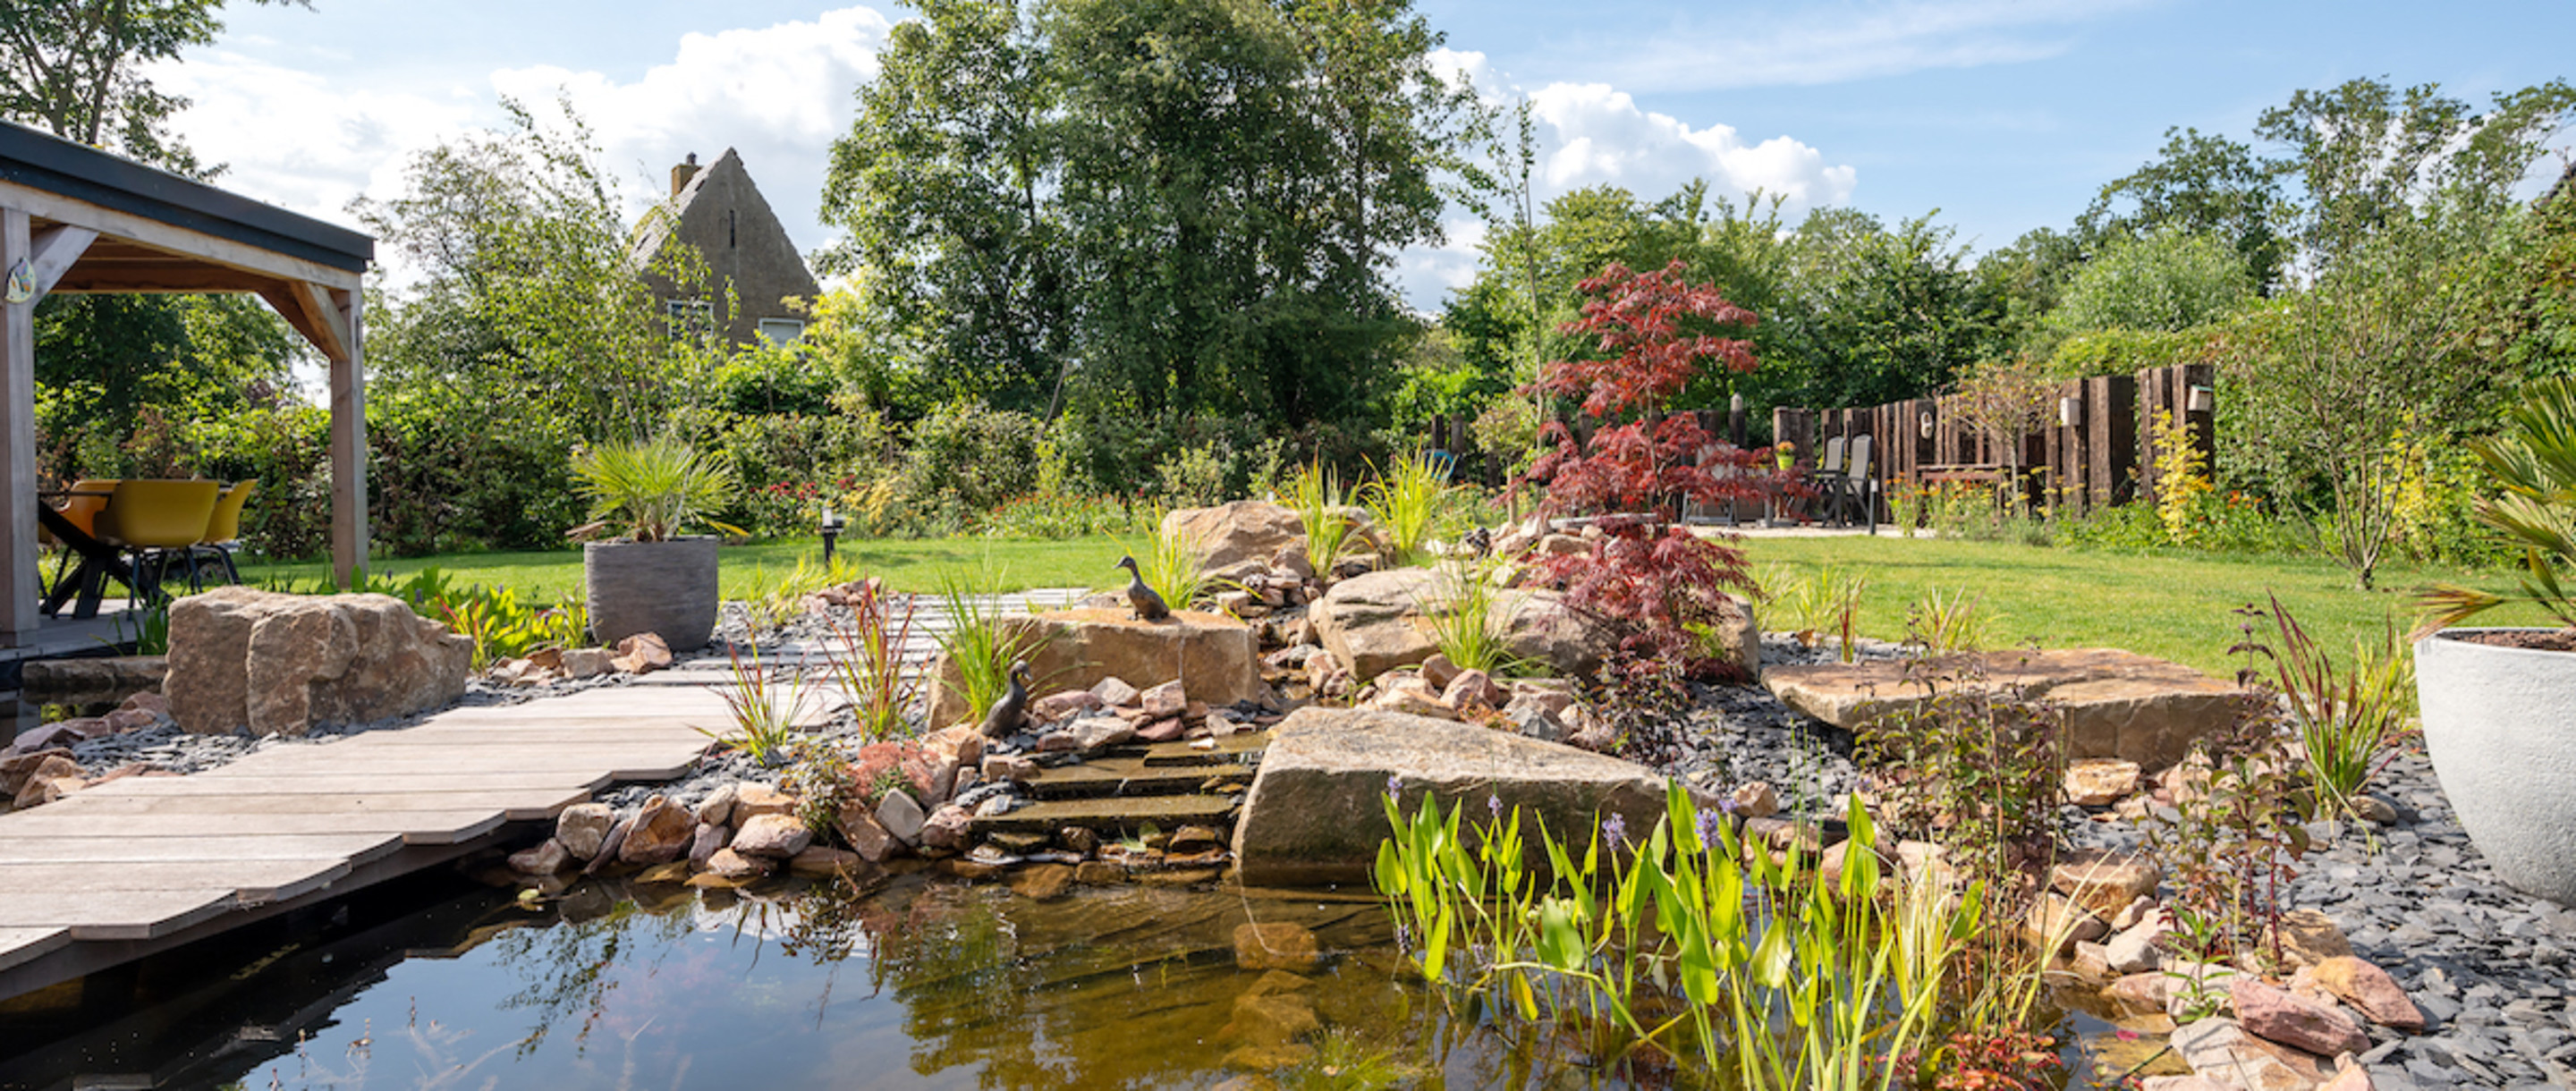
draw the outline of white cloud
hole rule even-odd
[[[1730,8],[1723,23],[1677,25],[1664,34],[1616,43],[1617,56],[1576,61],[1584,69],[1615,65],[1624,85],[1643,91],[1702,90],[1755,86],[1808,85],[1881,77],[1917,71],[2027,62],[2060,55],[2073,46],[2075,26],[2163,0],[1899,0],[1884,2],[1799,5],[1788,16]]]
[[[157,84],[194,100],[173,127],[205,160],[229,165],[223,184],[237,192],[330,221],[349,223],[346,206],[353,198],[397,196],[411,155],[471,130],[502,125],[499,98],[509,96],[541,109],[562,94],[590,126],[606,167],[634,212],[666,194],[667,168],[692,150],[708,161],[730,146],[738,149],[789,233],[809,252],[826,237],[816,215],[830,142],[847,131],[857,85],[876,73],[876,55],[891,22],[868,7],[827,12],[812,20],[681,37],[671,60],[626,83],[596,72],[537,66],[491,72],[480,85],[442,73],[415,87],[394,86],[362,70],[336,79],[229,50],[195,54],[150,72]]]

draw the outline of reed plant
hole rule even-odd
[[[1785,607],[1799,641],[1811,648],[1819,645],[1826,633],[1838,633],[1840,658],[1846,664],[1855,660],[1855,623],[1868,583],[1867,578],[1829,565],[1791,584],[1776,599]]]
[[[1189,609],[1212,588],[1206,571],[1204,543],[1192,536],[1176,533],[1157,534],[1152,550],[1139,562],[1139,577],[1173,610]]]
[[[1986,644],[1986,633],[1979,595],[1962,586],[1945,595],[1939,588],[1930,589],[1923,599],[1910,608],[1908,618],[1909,643],[1930,653],[1939,653],[1978,650]]]
[[[2312,816],[2353,815],[2353,801],[2394,755],[2389,746],[2407,734],[2408,700],[2414,689],[2412,657],[2399,643],[2393,624],[2384,626],[2377,643],[2356,640],[2349,667],[2339,667],[2274,595],[2268,612],[2278,643],[2251,643],[2250,650],[2272,663],[2273,682],[2285,701],[2300,742],[2300,751],[2314,794]]]
[[[1426,549],[1443,511],[1451,490],[1445,468],[1419,447],[1389,460],[1362,491],[1364,507],[1387,541],[1394,556],[1386,558],[1388,567],[1411,565]]]
[[[1840,875],[1831,881],[1796,847],[1781,856],[1742,841],[1725,815],[1697,808],[1678,784],[1669,789],[1664,818],[1632,843],[1618,816],[1604,820],[1578,853],[1540,824],[1526,843],[1519,814],[1490,799],[1491,819],[1466,837],[1459,808],[1445,814],[1428,795],[1408,816],[1394,782],[1384,807],[1395,835],[1381,846],[1374,873],[1414,966],[1448,993],[1536,1027],[1575,1025],[1592,1031],[1587,1051],[1595,1061],[1650,1044],[1670,1054],[1690,1051],[1678,1038],[1688,1031],[1702,1059],[1746,1089],[1889,1088],[1898,1084],[1902,1061],[1927,1045],[1958,953],[1983,923],[1981,890],[1955,898],[1919,877],[1894,900],[1882,898],[1875,828],[1856,798],[1847,809],[1851,840]],[[1547,880],[1524,857],[1532,842],[1544,852]]]
[[[852,619],[845,624],[836,617],[831,624],[842,653],[832,657],[832,668],[837,685],[847,699],[861,735],[873,743],[910,733],[907,711],[916,703],[918,678],[907,670],[903,652],[913,633],[916,608],[912,596],[890,593],[879,579],[864,580],[851,606]]]
[[[1432,636],[1441,653],[1462,670],[1479,670],[1495,676],[1525,673],[1530,664],[1511,653],[1508,626],[1513,606],[1491,582],[1487,566],[1462,560],[1440,564],[1438,583],[1433,599],[1415,604],[1432,629]]]
[[[1010,664],[1033,654],[1039,641],[1034,633],[1005,626],[994,601],[1004,583],[1002,575],[988,571],[976,576],[949,575],[941,580],[938,595],[950,624],[936,639],[957,678],[953,682],[944,678],[940,681],[967,704],[967,719],[979,721],[1008,688]]]
[[[812,706],[804,670],[794,667],[781,672],[762,662],[756,644],[747,662],[739,646],[729,646],[730,682],[718,691],[727,706],[731,724],[722,732],[699,728],[701,733],[767,767],[782,764],[790,757],[801,729],[800,720]],[[784,684],[776,681],[783,672]]]
[[[1328,572],[1347,552],[1352,528],[1347,511],[1347,498],[1337,471],[1317,461],[1300,468],[1288,482],[1288,496],[1300,522],[1309,562],[1317,572]]]

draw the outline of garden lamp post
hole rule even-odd
[[[828,504],[823,509],[818,529],[823,543],[823,565],[827,574],[830,569],[834,554],[836,540],[845,527],[845,523]]]

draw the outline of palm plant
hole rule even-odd
[[[2419,597],[2429,611],[2421,632],[2454,626],[2483,612],[2514,601],[2538,605],[2562,625],[2576,629],[2576,603],[2561,583],[2560,570],[2576,563],[2576,377],[2554,377],[2527,387],[2522,403],[2509,411],[2504,432],[2472,447],[2505,489],[2503,495],[2478,502],[2476,518],[2524,547],[2524,569],[2517,594],[2499,595],[2455,585],[2440,586]]]
[[[731,500],[737,484],[730,466],[705,458],[676,436],[667,434],[637,441],[605,443],[574,455],[573,468],[581,493],[591,501],[590,522],[571,533],[584,539],[615,529],[616,536],[639,542],[667,541],[691,526],[704,526],[738,536],[745,532],[711,517]]]

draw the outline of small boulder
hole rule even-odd
[[[1299,973],[1311,972],[1320,960],[1317,938],[1310,930],[1290,922],[1248,923],[1237,926],[1232,936],[1238,968],[1246,970],[1281,970]]]
[[[1472,708],[1495,710],[1503,707],[1510,702],[1510,694],[1482,670],[1465,670],[1456,675],[1441,691],[1441,703],[1462,712]],[[1429,682],[1429,673],[1425,671],[1425,681]]]
[[[2066,895],[2095,916],[2108,921],[2139,897],[2154,894],[2162,878],[2161,868],[2151,857],[2141,854],[2122,854],[2099,850],[2079,850],[2063,854],[2050,871],[2052,888]]]
[[[2295,909],[2282,914],[2277,924],[2278,940],[2283,955],[2293,966],[2313,966],[2328,959],[2351,956],[2353,952],[2347,939],[2340,928],[2329,916],[2315,909]]]
[[[709,860],[706,870],[710,873],[729,880],[746,881],[768,875],[776,867],[776,862],[770,858],[746,855],[728,848],[717,851]]]
[[[1434,688],[1445,692],[1450,684],[1462,671],[1446,654],[1436,652],[1421,664],[1421,677]]]
[[[2024,938],[2035,948],[2053,946],[2052,954],[2064,954],[2076,943],[2098,941],[2106,934],[2107,926],[2081,906],[2056,894],[2044,894],[2035,900],[2022,924]]]
[[[1198,551],[1203,568],[1213,571],[1249,561],[1265,563],[1293,546],[1301,552],[1304,542],[1303,525],[1296,511],[1282,505],[1254,500],[1241,500],[1206,508],[1178,509],[1166,514],[1159,529],[1164,539],[1189,544]]]
[[[729,825],[719,824],[699,824],[687,858],[693,866],[704,869],[714,853],[729,846],[732,840],[733,832]]]
[[[664,639],[658,633],[646,632],[629,636],[617,642],[609,665],[621,673],[641,675],[669,667],[673,661],[672,653]]]
[[[2108,806],[2136,790],[2142,770],[2136,762],[2110,758],[2089,758],[2070,762],[2065,777],[2065,791],[2069,801],[2080,806]]]
[[[572,863],[570,855],[560,842],[550,837],[537,846],[511,854],[508,858],[508,864],[514,871],[533,876],[550,876],[563,870]]]
[[[2311,1001],[2264,983],[2250,975],[2242,975],[2231,983],[2230,995],[2236,1019],[2248,1034],[2328,1058],[2344,1052],[2361,1052],[2371,1047],[2367,1036],[2347,1015],[2332,1007]]]
[[[897,841],[908,846],[918,846],[926,817],[918,802],[900,788],[887,792],[875,811],[876,822]]]
[[[1141,699],[1141,692],[1135,686],[1116,676],[1102,678],[1087,691],[1100,700],[1096,708],[1113,708],[1135,706]]]
[[[1028,713],[1033,722],[1042,724],[1055,722],[1079,713],[1094,711],[1107,706],[1101,696],[1092,690],[1076,688],[1058,691],[1039,698],[1031,704]],[[1104,686],[1113,680],[1104,680]]]
[[[1151,686],[1142,693],[1140,701],[1141,708],[1148,719],[1162,719],[1181,715],[1189,704],[1181,680],[1176,680]]]
[[[616,820],[610,807],[603,803],[587,802],[568,807],[558,814],[555,837],[575,859],[586,861],[598,856],[607,833]]]
[[[970,842],[973,813],[953,804],[943,805],[926,820],[920,833],[920,846],[927,851],[948,852],[963,852]]]
[[[701,825],[724,825],[731,821],[738,790],[735,784],[729,783],[720,786],[699,802],[694,809],[694,816]]]
[[[630,865],[649,866],[667,863],[681,858],[694,843],[696,822],[689,812],[658,794],[649,798],[635,818],[619,851],[619,861]]]
[[[2422,1011],[2386,971],[2367,961],[2350,955],[2327,957],[2312,967],[2312,978],[2342,1001],[2373,1022],[2409,1033],[2420,1033],[2427,1025]]]
[[[1370,709],[1399,714],[1453,720],[1459,719],[1457,710],[1446,704],[1427,682],[1415,675],[1403,675],[1384,683],[1377,694],[1366,705]]]
[[[844,806],[837,817],[835,827],[846,843],[866,861],[880,864],[896,852],[897,841],[868,808],[858,804]]]
[[[2193,1068],[2197,1075],[2250,1091],[2309,1091],[2329,1076],[2315,1057],[2248,1033],[2234,1018],[2212,1017],[2179,1026],[2169,1037],[2176,1053]]]
[[[799,798],[769,785],[754,782],[743,782],[735,786],[735,797],[727,820],[738,827],[745,825],[752,819],[767,815],[793,815],[799,807]]]
[[[1776,789],[1766,781],[1754,781],[1737,786],[1729,796],[1734,808],[1734,813],[1743,818],[1769,818],[1779,813],[1781,805]]]
[[[616,669],[612,661],[615,655],[606,649],[587,648],[583,649],[567,649],[562,652],[559,669],[568,680],[584,680],[604,675]]]
[[[811,843],[811,833],[802,822],[789,815],[771,813],[754,816],[741,825],[729,845],[737,853],[777,860],[793,857]]]

